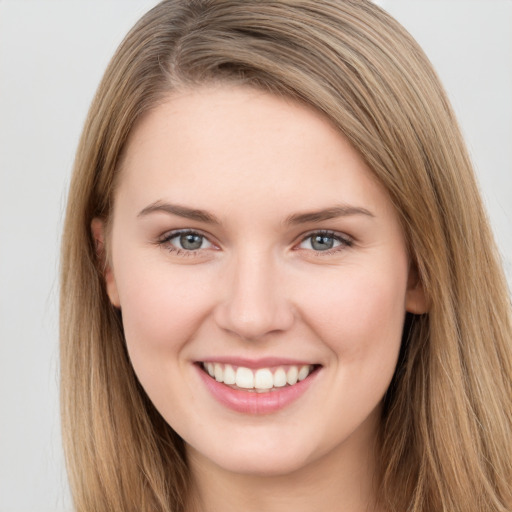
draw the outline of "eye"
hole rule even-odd
[[[340,248],[352,246],[352,241],[347,237],[331,232],[316,232],[306,236],[299,245],[298,248],[312,250],[318,252],[324,252],[328,251],[333,252]]]
[[[195,231],[186,230],[186,231],[171,232],[162,239],[159,243],[168,247],[168,250],[180,252],[190,252],[212,248],[213,244],[203,235]]]

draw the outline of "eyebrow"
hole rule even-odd
[[[174,215],[188,219],[213,224],[220,224],[219,220],[213,215],[204,210],[186,207],[181,205],[172,204],[161,201],[156,201],[139,212],[138,217],[142,217],[155,212],[162,212]]]
[[[296,225],[310,222],[315,223],[335,218],[356,215],[374,216],[370,211],[364,208],[342,205],[314,211],[293,214],[286,219],[285,224],[292,225]],[[192,220],[214,224],[221,224],[216,216],[204,210],[192,208],[180,205],[172,204],[161,201],[156,201],[139,212],[138,217],[142,217],[155,212],[163,212]]]
[[[374,216],[370,211],[365,208],[341,205],[320,210],[294,214],[290,216],[286,219],[286,224],[292,225],[296,225],[310,222],[315,223],[335,218],[356,215],[365,215],[373,218]]]

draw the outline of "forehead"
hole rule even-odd
[[[335,127],[322,114],[303,104],[247,87],[222,85],[197,88],[173,93],[139,122],[130,137],[121,169],[120,194],[130,194],[141,208],[153,201],[165,198],[187,202],[199,207],[205,207],[216,198],[224,199],[226,207],[234,202],[234,195],[243,195],[247,203],[260,201],[293,207],[293,202],[302,201],[304,208],[319,208],[318,201],[337,203],[359,201],[370,203],[386,200],[387,195],[361,157]]]

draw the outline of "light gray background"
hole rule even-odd
[[[0,0],[0,512],[57,512],[71,510],[61,452],[58,412],[58,304],[58,262],[59,240],[67,187],[78,137],[92,96],[110,56],[125,33],[141,14],[157,2],[153,0]],[[398,18],[420,42],[438,70],[460,119],[476,167],[509,278],[512,283],[512,0],[380,0],[380,4]]]

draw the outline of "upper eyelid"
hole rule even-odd
[[[330,230],[326,230],[319,229],[315,230],[312,230],[308,232],[303,234],[299,236],[299,241],[303,241],[309,238],[314,235],[318,234],[326,236],[330,236],[345,242],[353,242],[354,238],[346,233]]]
[[[207,239],[212,243],[212,237],[210,234],[206,233],[199,229],[187,228],[183,228],[177,229],[167,231],[158,237],[158,241],[164,241],[169,240],[177,236],[184,234],[196,234],[203,237]]]

